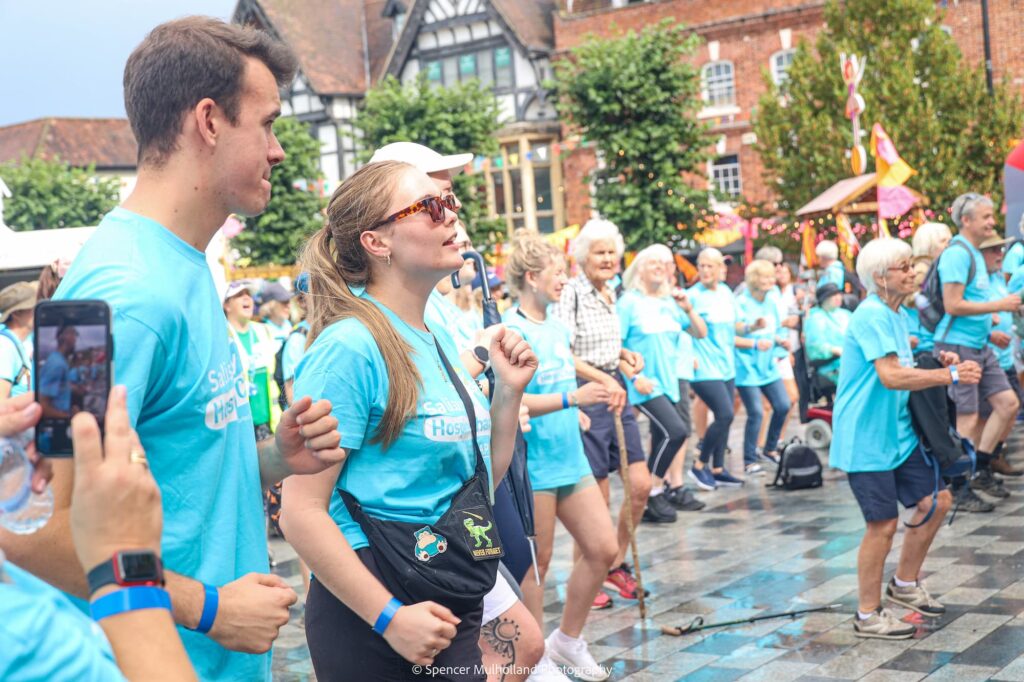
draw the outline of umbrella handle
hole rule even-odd
[[[461,255],[464,260],[473,260],[476,264],[478,273],[481,277],[483,298],[483,302],[493,301],[487,277],[486,267],[483,256],[476,251],[472,250],[468,250]],[[458,271],[452,273],[451,277],[451,281],[454,288],[460,288],[462,284]]]

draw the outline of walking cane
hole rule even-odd
[[[624,430],[620,414],[614,414],[614,421],[620,461],[620,470],[623,482],[626,507],[626,517],[637,587],[637,595],[641,620],[646,619],[646,609],[640,562],[635,533],[635,527],[632,516],[631,488]]]

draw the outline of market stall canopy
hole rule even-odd
[[[58,258],[73,259],[86,241],[91,237],[96,227],[74,227],[38,230],[16,231],[0,227],[0,271],[15,270],[39,269]]]
[[[828,214],[878,214],[877,188],[878,178],[876,172],[866,174],[840,180],[799,209],[795,214],[801,218],[810,219],[824,216]],[[912,189],[906,188],[916,199],[915,206],[923,206],[928,202],[924,196]]]

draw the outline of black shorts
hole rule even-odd
[[[606,479],[610,473],[619,470],[620,457],[613,413],[609,411],[607,405],[601,403],[579,408],[592,420],[589,430],[582,433],[585,452],[595,479]],[[628,463],[646,462],[644,453],[638,425],[631,405],[627,400],[621,416],[626,444]],[[616,372],[615,377],[624,388],[624,382],[620,373]],[[581,381],[580,385],[587,382]]]
[[[388,643],[314,577],[311,581],[306,603],[305,629],[307,642],[316,677],[322,682],[415,682],[421,680],[459,682],[484,682],[486,677],[482,667],[482,656],[479,643],[483,603],[468,613],[454,614],[461,619],[455,640],[434,659],[434,671],[425,671],[404,660]],[[381,575],[368,548],[356,550],[367,569],[380,581]]]
[[[903,463],[894,470],[870,472],[848,472],[848,481],[866,522],[884,521],[899,518],[898,502],[907,508],[915,507],[922,499],[932,496],[936,486],[935,469],[925,461],[921,450],[918,446]],[[944,482],[939,477],[938,486],[939,492],[945,488]]]

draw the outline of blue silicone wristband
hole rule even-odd
[[[203,609],[198,626],[193,630],[202,634],[208,633],[214,623],[217,614],[219,603],[219,592],[217,587],[208,584],[204,584],[205,597]]]
[[[563,392],[561,395],[562,407],[563,409],[567,409],[570,405],[570,403],[567,392]]]
[[[949,365],[949,369],[951,376],[953,386],[959,384],[959,373],[957,367],[954,365]]]
[[[383,636],[389,624],[400,607],[405,605],[396,598],[392,597],[390,601],[385,606],[374,624],[373,629],[376,633]]]
[[[105,618],[127,612],[144,609],[161,608],[171,611],[171,601],[169,593],[163,588],[148,586],[140,586],[123,588],[102,597],[91,603],[90,608],[91,614],[94,620],[99,621]]]

